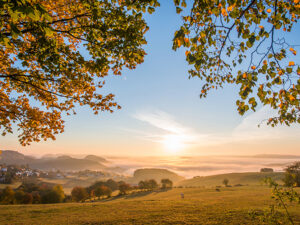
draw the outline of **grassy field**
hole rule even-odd
[[[263,173],[259,172],[247,172],[245,173],[236,173],[220,174],[216,175],[199,177],[195,178],[189,179],[184,180],[176,184],[178,186],[184,186],[197,187],[201,186],[206,187],[214,187],[219,185],[223,185],[222,182],[226,177],[229,181],[229,185],[235,185],[239,184],[246,185],[261,185],[263,182],[264,178],[269,177],[271,178],[278,183],[282,183],[282,180],[284,176],[284,173],[280,172]]]
[[[22,183],[23,182],[16,182],[12,184],[0,184],[0,189],[3,189],[8,186],[14,189],[19,187]]]
[[[219,193],[213,188],[176,188],[166,191],[148,192],[134,193],[130,195],[122,197],[116,197],[98,202],[92,203],[73,203],[42,205],[20,205],[0,206],[0,224],[14,225],[17,224],[41,224],[54,225],[71,224],[86,225],[90,224],[94,225],[99,224],[200,224],[264,224],[257,218],[252,218],[248,212],[254,212],[261,214],[263,210],[268,210],[269,205],[274,201],[270,199],[271,189],[264,186],[244,186],[242,187],[223,187]],[[297,224],[300,224],[300,205],[293,205],[289,210]],[[180,193],[184,193],[184,199],[181,199]]]

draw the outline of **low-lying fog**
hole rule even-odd
[[[257,172],[264,167],[269,167],[274,169],[274,171],[283,171],[283,168],[294,161],[300,160],[300,156],[276,155],[257,155],[255,156],[208,156],[176,157],[135,157],[137,158],[129,157],[105,157],[111,162],[111,166],[117,166],[128,169],[125,171],[130,176],[133,172],[133,171],[139,168],[163,168],[171,170],[186,178],[190,178],[194,176],[202,176],[226,173],[239,172]]]

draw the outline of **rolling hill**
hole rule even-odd
[[[252,225],[267,225],[271,223],[262,222],[260,215],[270,212],[270,205],[275,203],[271,198],[271,189],[265,186],[245,186],[241,187],[222,188],[218,193],[214,188],[207,189],[205,188],[175,188],[166,191],[138,192],[123,196],[115,196],[95,202],[87,203],[76,203],[20,205],[0,205],[0,224],[21,224],[26,225],[39,224],[43,224],[59,225],[63,224],[76,225],[106,225],[110,224],[117,225],[124,225],[141,224],[145,225],[162,224],[170,225],[173,224],[182,225],[186,224],[233,225],[239,225],[243,224]],[[300,224],[300,205],[294,204],[289,207],[290,214],[294,220],[295,224]],[[280,217],[281,224],[290,224],[282,217]],[[181,193],[184,193],[184,199],[181,198]]]
[[[154,179],[158,182],[160,183],[161,179],[165,179],[166,178],[171,180],[175,183],[179,181],[184,179],[184,177],[182,177],[177,174],[166,169],[149,168],[145,168],[143,169],[138,169],[134,172],[132,180],[133,183],[137,183],[142,180],[145,180]]]
[[[257,172],[248,172],[244,173],[235,173],[221,174],[209,176],[200,176],[178,182],[176,185],[181,186],[196,186],[211,187],[221,185],[223,181],[226,177],[229,181],[229,185],[235,185],[239,184],[244,185],[259,185],[261,184],[263,179],[267,177],[269,177],[278,182],[281,182],[282,178],[283,178],[284,174],[283,172],[271,172],[267,173]]]

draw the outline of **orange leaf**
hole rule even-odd
[[[296,64],[292,61],[290,61],[289,64],[289,66],[294,66]]]
[[[289,95],[289,97],[290,101],[294,101],[295,99],[296,98],[292,95]]]

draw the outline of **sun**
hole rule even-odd
[[[183,138],[179,135],[167,135],[163,138],[162,142],[164,145],[166,150],[170,153],[177,153],[185,147],[185,145],[183,141]]]

